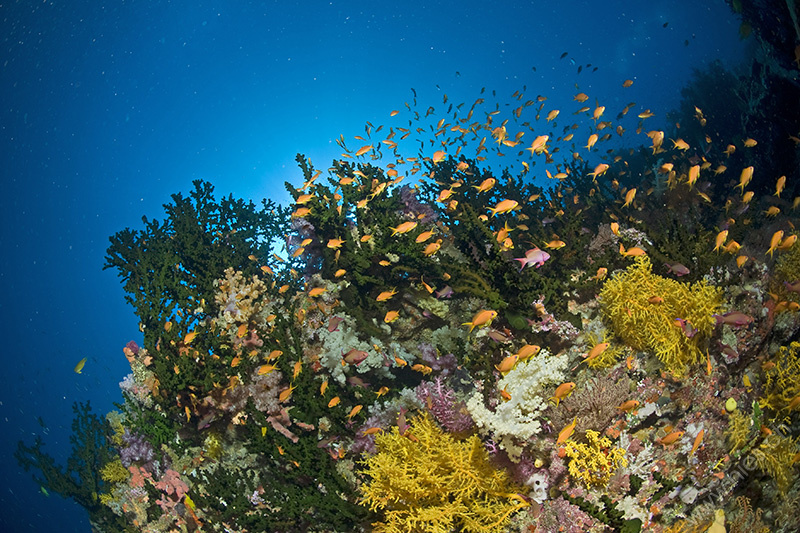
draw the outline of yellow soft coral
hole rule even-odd
[[[764,393],[759,403],[762,408],[772,410],[776,419],[788,413],[793,409],[797,410],[800,405],[800,343],[794,341],[788,346],[781,347],[771,369],[766,371],[766,382],[764,386]]]
[[[755,458],[758,468],[775,480],[777,487],[782,494],[786,494],[795,479],[794,464],[794,458],[798,451],[798,440],[773,434],[765,438],[759,447],[752,450],[752,454]]]
[[[131,475],[127,468],[124,467],[119,459],[108,463],[100,470],[101,478],[105,481],[112,484],[127,482]]]
[[[620,448],[611,448],[611,441],[605,437],[601,437],[597,431],[587,430],[585,434],[588,444],[568,440],[565,445],[565,451],[570,460],[568,467],[570,475],[574,478],[580,480],[588,487],[602,487],[607,485],[615,469],[619,466],[627,466],[627,461],[624,456],[626,452]]]
[[[635,350],[652,350],[666,368],[677,377],[685,376],[689,364],[694,364],[703,359],[701,345],[711,334],[715,325],[713,314],[720,311],[723,291],[702,281],[692,284],[683,283],[653,274],[651,264],[647,256],[636,257],[634,265],[607,282],[600,293],[600,300],[604,315],[610,320],[615,334]],[[688,326],[697,330],[690,337],[684,329],[675,323],[676,319],[683,319],[688,322]]]
[[[488,461],[488,455],[478,437],[472,436],[461,442],[443,431],[425,414],[413,419],[408,430],[402,436],[397,426],[375,438],[379,452],[361,463],[366,466],[364,473],[372,480],[362,487],[364,498],[362,504],[374,511],[383,511],[385,520],[381,523],[374,524],[376,532],[414,532],[447,533],[455,528],[467,532],[488,532],[500,530],[512,514],[529,504],[516,492],[520,490],[511,483],[506,472],[495,469]]]

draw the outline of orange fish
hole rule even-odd
[[[476,327],[480,327],[489,323],[497,316],[497,312],[493,310],[481,310],[475,314],[471,322],[464,323],[461,325],[470,325],[470,333]]]
[[[398,292],[394,289],[388,291],[384,291],[379,294],[376,299],[377,302],[382,302],[388,300],[394,296]]]
[[[691,188],[699,177],[700,165],[693,165],[689,170],[688,178],[687,183]]]
[[[684,434],[684,431],[674,431],[655,441],[663,446],[663,448],[676,442],[681,439]]]
[[[778,230],[772,235],[770,242],[770,246],[766,254],[772,256],[774,251],[778,246],[783,238],[784,234],[784,230]]]
[[[609,166],[608,164],[603,163],[596,166],[593,172],[588,174],[588,175],[593,177],[593,181],[597,177],[602,175],[608,170]]]
[[[587,144],[585,147],[586,149],[591,150],[592,148],[596,143],[599,137],[597,134],[591,134],[589,138],[588,139]]]
[[[724,230],[719,232],[715,239],[715,244],[714,251],[719,251],[724,244],[728,234],[729,230]]]
[[[629,87],[633,85],[633,80],[628,79],[623,82],[622,86],[625,88]]]
[[[499,213],[506,213],[510,212],[514,209],[519,205],[517,201],[508,199],[504,199],[497,204],[494,208],[490,209],[493,217]]]
[[[324,293],[327,289],[323,287],[315,287],[310,290],[308,294],[311,298],[317,297]]]
[[[546,144],[549,138],[549,136],[545,135],[536,137],[529,148],[525,148],[531,152],[531,155],[536,154],[540,154],[544,152],[546,147]]]
[[[779,197],[783,190],[784,190],[786,182],[786,176],[784,175],[780,177],[779,177],[776,184],[776,192],[772,195]]]
[[[549,400],[554,401],[555,405],[558,406],[561,400],[569,396],[573,391],[576,385],[574,382],[567,382],[558,386],[555,391],[554,396],[549,398]]]
[[[694,453],[698,448],[702,441],[704,436],[704,429],[701,429],[699,433],[697,435],[695,439],[692,447],[689,454],[690,456],[694,454]]]
[[[296,387],[297,386],[289,385],[291,386],[287,388],[280,392],[279,397],[279,402],[283,402],[288,400],[291,396],[292,392]]]
[[[416,227],[418,223],[415,221],[407,221],[402,223],[395,228],[389,228],[392,229],[392,236],[398,233],[403,234],[408,233]]]
[[[593,360],[603,354],[607,350],[611,343],[605,342],[601,342],[592,347],[589,351],[584,358],[584,361],[588,362]]]
[[[562,248],[566,246],[566,242],[559,240],[555,239],[557,240],[552,240],[545,244],[544,246],[549,249],[558,249]]]
[[[754,170],[754,166],[750,166],[743,169],[740,175],[740,179],[739,184],[735,187],[740,187],[742,192],[744,192],[744,189],[751,180],[753,175]]]
[[[592,279],[593,279],[597,282],[601,281],[602,280],[607,276],[608,270],[606,267],[599,267],[596,274]]]
[[[371,145],[366,145],[360,148],[355,152],[355,156],[360,156],[365,154],[371,150],[373,149],[373,145],[369,144]]]
[[[522,361],[526,360],[538,354],[541,349],[540,346],[536,345],[524,344],[520,349],[515,355]]]
[[[557,446],[562,444],[568,440],[574,432],[576,425],[577,421],[577,417],[575,417],[573,422],[563,428],[559,433],[556,443]]]
[[[512,370],[515,365],[519,359],[519,354],[514,354],[506,357],[502,360],[500,364],[496,365],[495,364],[495,368],[504,375]]]
[[[621,242],[619,245],[619,251],[621,255],[628,257],[634,257],[646,255],[646,252],[642,249],[638,247],[631,247],[626,250]]]
[[[757,141],[751,138],[748,138],[743,141],[744,146],[750,148],[750,147],[754,147],[757,145]]]
[[[347,416],[348,419],[351,419],[362,410],[363,406],[363,405],[360,404],[353,407]]]
[[[384,322],[386,323],[390,323],[398,319],[399,317],[399,312],[395,310],[391,310],[386,313],[386,314],[384,318]]]
[[[416,237],[415,242],[420,243],[424,242],[429,239],[433,236],[433,230],[429,230],[422,233],[418,236]]]
[[[673,149],[677,149],[680,150],[685,151],[690,149],[690,146],[682,139],[680,138],[676,140],[672,140],[673,144]]]
[[[477,191],[478,193],[487,191],[494,186],[496,182],[496,178],[487,178],[481,182],[481,184],[477,186],[473,186]]]
[[[625,196],[625,201],[622,207],[626,207],[630,205],[632,202],[636,194],[636,188],[631,188],[633,189],[628,190]]]
[[[636,400],[628,400],[617,407],[617,409],[626,412],[630,412],[637,408],[640,404],[640,402]]]

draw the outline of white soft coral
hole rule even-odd
[[[564,371],[568,365],[568,357],[566,353],[559,355],[551,355],[546,351],[542,351],[538,356],[519,364],[497,383],[498,390],[505,390],[510,396],[509,400],[499,403],[493,411],[485,406],[481,392],[477,392],[467,401],[467,408],[477,425],[485,433],[489,434],[509,455],[512,460],[518,461],[523,448],[517,442],[526,440],[541,431],[540,415],[547,408],[545,387],[560,384],[564,379]]]

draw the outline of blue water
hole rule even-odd
[[[84,509],[55,495],[46,496],[13,459],[16,442],[44,434],[45,450],[64,462],[68,453],[72,402],[89,400],[101,415],[122,399],[117,384],[130,369],[121,351],[127,341],[142,338],[114,271],[102,271],[109,236],[126,227],[140,228],[142,215],[158,218],[171,193],[190,191],[192,180],[202,178],[215,183],[217,194],[289,202],[282,183],[301,179],[293,158],[300,151],[323,169],[342,152],[333,139],[362,134],[366,120],[378,125],[417,93],[419,106],[438,105],[446,93],[452,102],[473,102],[482,87],[496,91],[500,101],[527,84],[529,94],[544,94],[554,101],[570,101],[576,87],[619,108],[632,100],[655,111],[658,121],[680,102],[680,90],[693,70],[717,59],[736,67],[747,53],[748,42],[739,40],[737,19],[721,1],[624,2],[537,2],[236,2],[71,2],[0,2],[0,320],[2,368],[0,394],[0,532],[90,531]],[[83,356],[88,360],[80,376],[71,370]],[[620,84],[627,78],[636,82],[623,93]]]

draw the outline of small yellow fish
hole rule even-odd
[[[260,366],[257,371],[258,376],[259,375],[265,375],[270,373],[276,369],[276,365],[270,365],[266,364]]]
[[[516,355],[520,361],[524,361],[536,355],[540,352],[541,348],[539,345],[524,344],[519,350]]]
[[[640,404],[640,402],[636,400],[628,400],[617,407],[617,409],[624,412],[628,412],[632,411],[637,408]]]
[[[513,210],[519,205],[517,201],[508,199],[504,199],[497,204],[494,208],[490,209],[493,217],[500,213],[507,213]]]
[[[86,356],[85,358],[84,356],[77,364],[74,368],[74,372],[78,374],[82,374],[82,370],[84,367],[87,360]]]
[[[635,197],[636,193],[636,188],[631,188],[633,189],[628,190],[625,196],[625,201],[622,207],[626,207],[630,205],[633,201]]]
[[[279,402],[283,402],[288,400],[291,396],[292,395],[292,391],[296,388],[296,386],[290,385],[291,386],[287,388],[280,392],[279,397]]]
[[[690,146],[682,139],[680,138],[676,140],[672,140],[673,144],[673,149],[677,149],[680,150],[685,151],[690,149]]]
[[[572,393],[575,388],[576,384],[573,382],[567,382],[558,386],[555,391],[554,396],[549,398],[549,400],[553,401],[557,407],[561,400],[567,397]]]
[[[740,187],[741,191],[744,192],[744,189],[751,180],[753,176],[754,168],[752,165],[743,169],[740,175],[740,179],[739,184],[735,187]]]
[[[392,290],[382,292],[376,297],[376,301],[378,302],[382,302],[388,300],[394,296],[398,292],[394,289],[390,289]]]
[[[619,236],[620,234],[619,227],[619,223],[615,222],[613,222],[609,225],[611,230],[614,235]]]
[[[695,439],[692,447],[689,454],[690,456],[693,455],[700,445],[703,439],[704,435],[704,429],[701,429],[698,433]]]
[[[487,178],[481,182],[478,186],[473,186],[477,191],[478,193],[485,192],[489,190],[494,186],[496,182],[496,178]]]
[[[384,323],[389,323],[393,322],[399,318],[399,312],[395,310],[391,310],[386,313],[386,314],[384,318]]]
[[[191,344],[198,334],[198,332],[197,331],[194,331],[190,332],[184,337],[183,342],[184,345],[188,345]]]
[[[728,230],[724,230],[719,232],[715,239],[715,244],[714,251],[719,251],[724,244],[727,238],[729,232]]]
[[[786,176],[784,175],[780,177],[779,177],[776,184],[776,192],[772,195],[779,197],[780,197],[781,194],[785,187],[786,181]]]
[[[323,381],[320,386],[320,395],[323,396],[324,396],[326,391],[327,391],[328,385],[328,381],[327,379]]]
[[[343,276],[346,274],[346,270],[344,269],[339,269],[334,273],[334,277],[338,278]]]
[[[365,145],[357,150],[355,153],[355,156],[359,156],[363,155],[367,153],[371,150],[373,149],[373,145]]]
[[[750,147],[754,147],[757,145],[757,141],[751,138],[748,138],[743,141],[744,146],[750,148]]]
[[[684,434],[684,431],[674,431],[655,441],[663,446],[663,448],[676,442],[681,439]]]
[[[495,364],[495,368],[504,375],[511,371],[519,359],[519,357],[517,354],[513,354],[506,357],[502,360],[500,364],[496,365]]]
[[[407,221],[402,223],[395,228],[389,228],[392,229],[392,236],[396,235],[397,233],[404,234],[409,232],[415,228],[419,224],[415,221]]]
[[[429,366],[421,364],[415,364],[411,366],[412,371],[413,370],[419,372],[425,375],[431,374],[430,373],[434,370]]]
[[[310,298],[314,298],[319,296],[326,292],[327,289],[323,287],[316,287],[311,289],[308,294]]]
[[[631,247],[626,250],[621,242],[619,245],[619,251],[621,255],[628,257],[634,257],[646,255],[646,252],[642,249],[638,247]]]
[[[476,327],[480,327],[489,323],[497,316],[497,312],[493,310],[481,310],[475,314],[471,322],[464,323],[461,325],[470,325],[470,333]]]
[[[334,396],[328,403],[327,406],[330,408],[337,406],[340,402],[340,398],[338,396]]]
[[[562,444],[566,442],[570,438],[574,431],[576,426],[577,420],[576,416],[573,421],[573,422],[563,428],[559,433],[556,443],[557,446]]]
[[[593,279],[597,282],[601,281],[602,280],[607,276],[608,270],[606,267],[599,267],[596,274],[592,279]]]
[[[766,254],[772,256],[774,251],[778,246],[782,240],[784,235],[784,230],[777,230],[773,235],[770,242],[770,246]]]
[[[421,234],[416,237],[415,242],[420,243],[424,242],[431,238],[434,233],[433,229],[428,231],[422,232]]]
[[[586,149],[591,150],[594,145],[595,145],[599,138],[600,137],[596,134],[591,134],[589,138],[588,139],[587,144],[585,147]]]
[[[362,410],[363,406],[363,405],[360,404],[353,407],[347,416],[348,419],[351,419]]]
[[[423,251],[423,255],[429,257],[435,254],[440,248],[442,244],[442,240],[438,239],[436,242],[430,243],[427,245]]]

